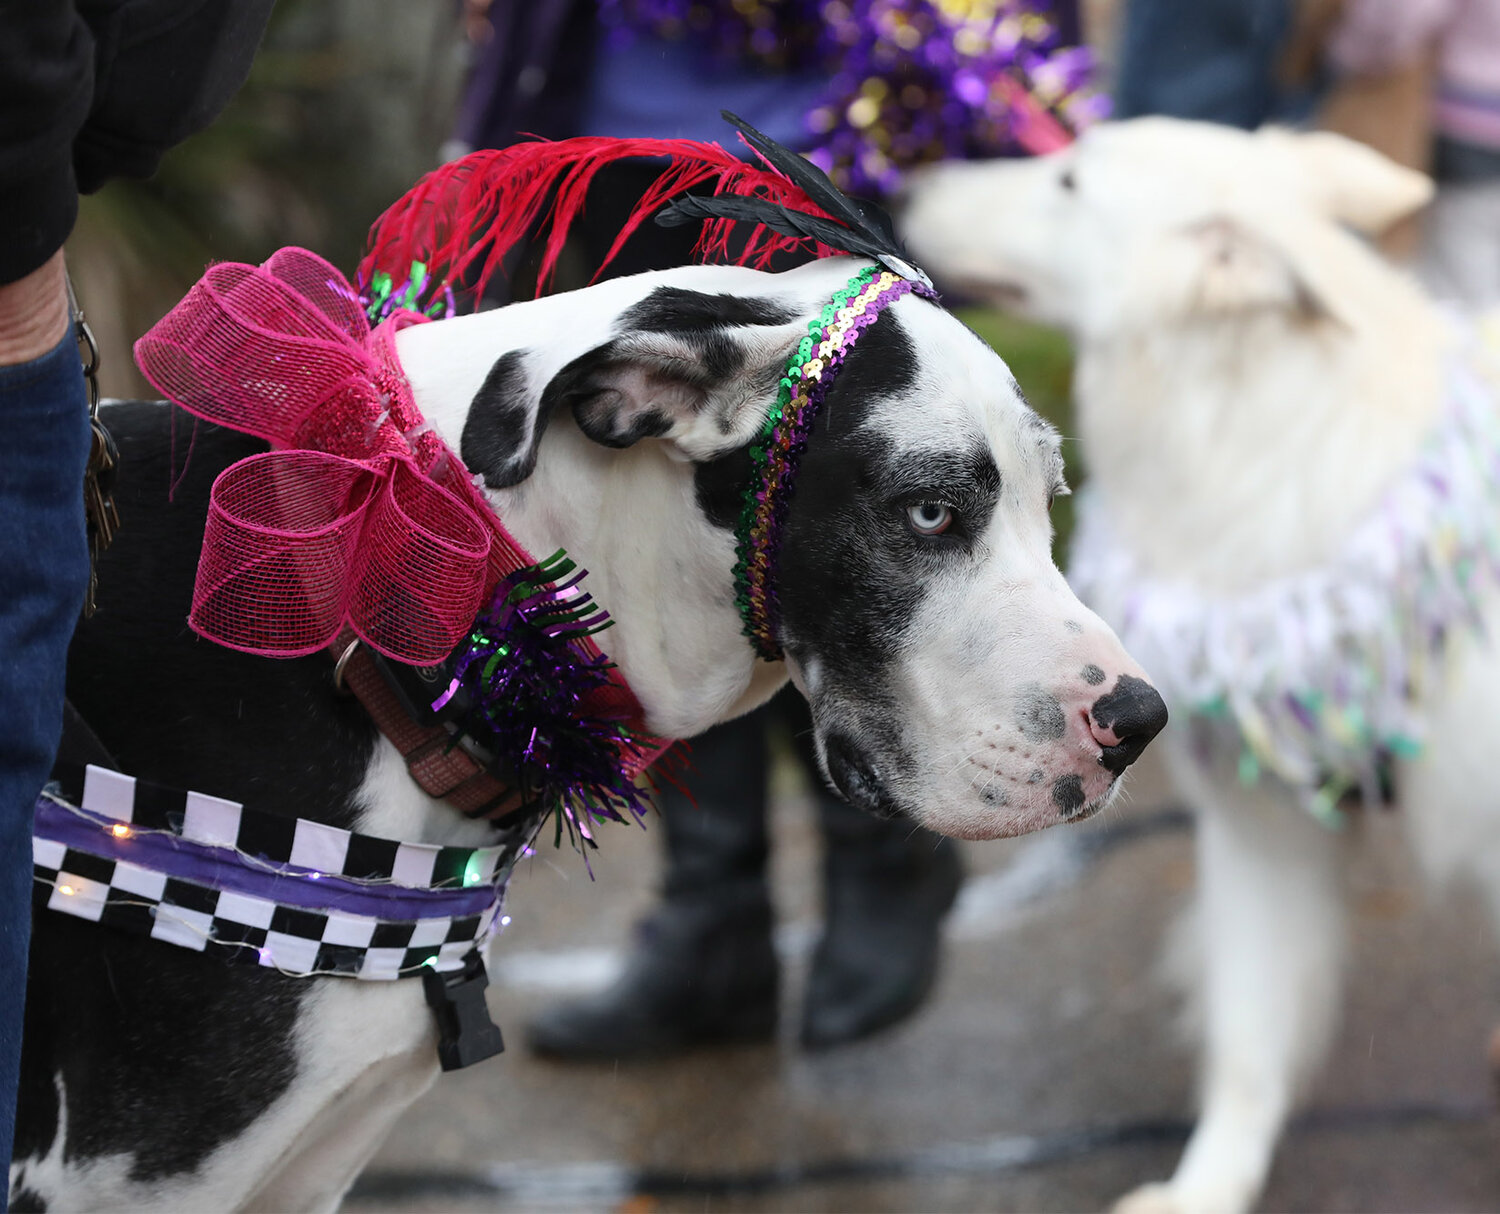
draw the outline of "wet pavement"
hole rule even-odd
[[[622,826],[605,834],[591,884],[575,854],[544,849],[512,885],[513,924],[501,944],[491,1006],[511,1045],[501,1059],[446,1077],[406,1115],[345,1206],[362,1214],[444,1210],[813,1211],[1065,1211],[1102,1209],[1131,1186],[1168,1175],[1189,1125],[1193,1072],[1170,987],[1160,976],[1163,939],[1192,882],[1190,823],[1143,787],[1130,808],[1017,841],[965,846],[970,879],[948,926],[946,964],[931,1002],[914,1019],[876,1039],[818,1055],[795,1048],[796,1000],[817,924],[817,844],[805,796],[785,780],[776,805],[775,883],[787,972],[783,1041],[650,1063],[584,1066],[539,1061],[525,1054],[520,1026],[553,1000],[608,980],[658,874],[657,839]],[[1353,872],[1353,965],[1345,1020],[1332,1057],[1279,1151],[1263,1209],[1318,1211],[1456,1211],[1500,1209],[1500,1130],[1483,1049],[1500,1015],[1500,963],[1475,900],[1421,894],[1393,817],[1379,814],[1359,824],[1365,843]]]

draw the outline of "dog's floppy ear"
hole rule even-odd
[[[1363,144],[1330,131],[1296,132],[1280,128],[1265,128],[1256,135],[1263,145],[1291,159],[1315,206],[1331,218],[1368,235],[1379,234],[1430,202],[1434,187],[1429,176],[1401,165]]]
[[[538,370],[523,351],[505,355],[494,365],[471,408],[462,439],[463,460],[493,488],[507,488],[530,476],[544,427],[561,410],[569,411],[588,438],[610,447],[626,447],[648,437],[670,441],[688,459],[709,459],[748,441],[759,427],[787,358],[807,329],[803,317],[774,300],[661,286],[623,312],[613,325],[613,336],[569,361],[541,385],[531,382]]]
[[[1295,267],[1290,257],[1274,241],[1236,217],[1220,216],[1196,222],[1179,231],[1179,236],[1191,244],[1195,266],[1190,304],[1195,313],[1234,313],[1263,308],[1287,309],[1310,321],[1332,315],[1320,292]]]

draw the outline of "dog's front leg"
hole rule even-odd
[[[1118,1203],[1117,1212],[1169,1211],[1196,1214],[1248,1210],[1262,1190],[1278,1137],[1301,1083],[1323,1054],[1334,1022],[1343,952],[1342,840],[1295,805],[1262,789],[1244,789],[1182,770],[1177,784],[1200,808],[1197,835],[1198,883],[1195,931],[1205,1044],[1202,1113],[1172,1180],[1138,1189]]]

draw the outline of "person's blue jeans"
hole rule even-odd
[[[25,364],[0,367],[0,1163],[0,1214],[6,1209],[8,1168],[13,1141],[29,937],[32,876],[31,832],[35,800],[48,776],[60,736],[67,650],[87,586],[89,566],[82,497],[82,478],[89,451],[90,431],[80,357],[71,333],[48,354]]]

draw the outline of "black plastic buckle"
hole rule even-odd
[[[504,1045],[500,1030],[490,1018],[483,991],[489,984],[483,959],[476,948],[465,957],[463,970],[442,974],[431,968],[425,969],[422,975],[425,996],[436,1017],[439,1030],[438,1052],[442,1071],[461,1069],[504,1052]]]
[[[440,725],[464,713],[469,706],[467,691],[461,687],[441,712],[433,709],[432,703],[449,687],[459,651],[455,651],[435,666],[415,666],[391,660],[374,651],[370,651],[374,664],[394,693],[403,708],[412,719],[423,725]]]
[[[439,711],[431,705],[451,684],[453,671],[466,642],[461,643],[441,664],[425,667],[413,666],[391,660],[372,650],[371,655],[375,665],[407,714],[421,725],[444,727],[454,738],[453,745],[460,747],[477,763],[495,773],[495,757],[490,751],[461,730],[460,726],[469,716],[473,702],[466,688],[460,686]]]

